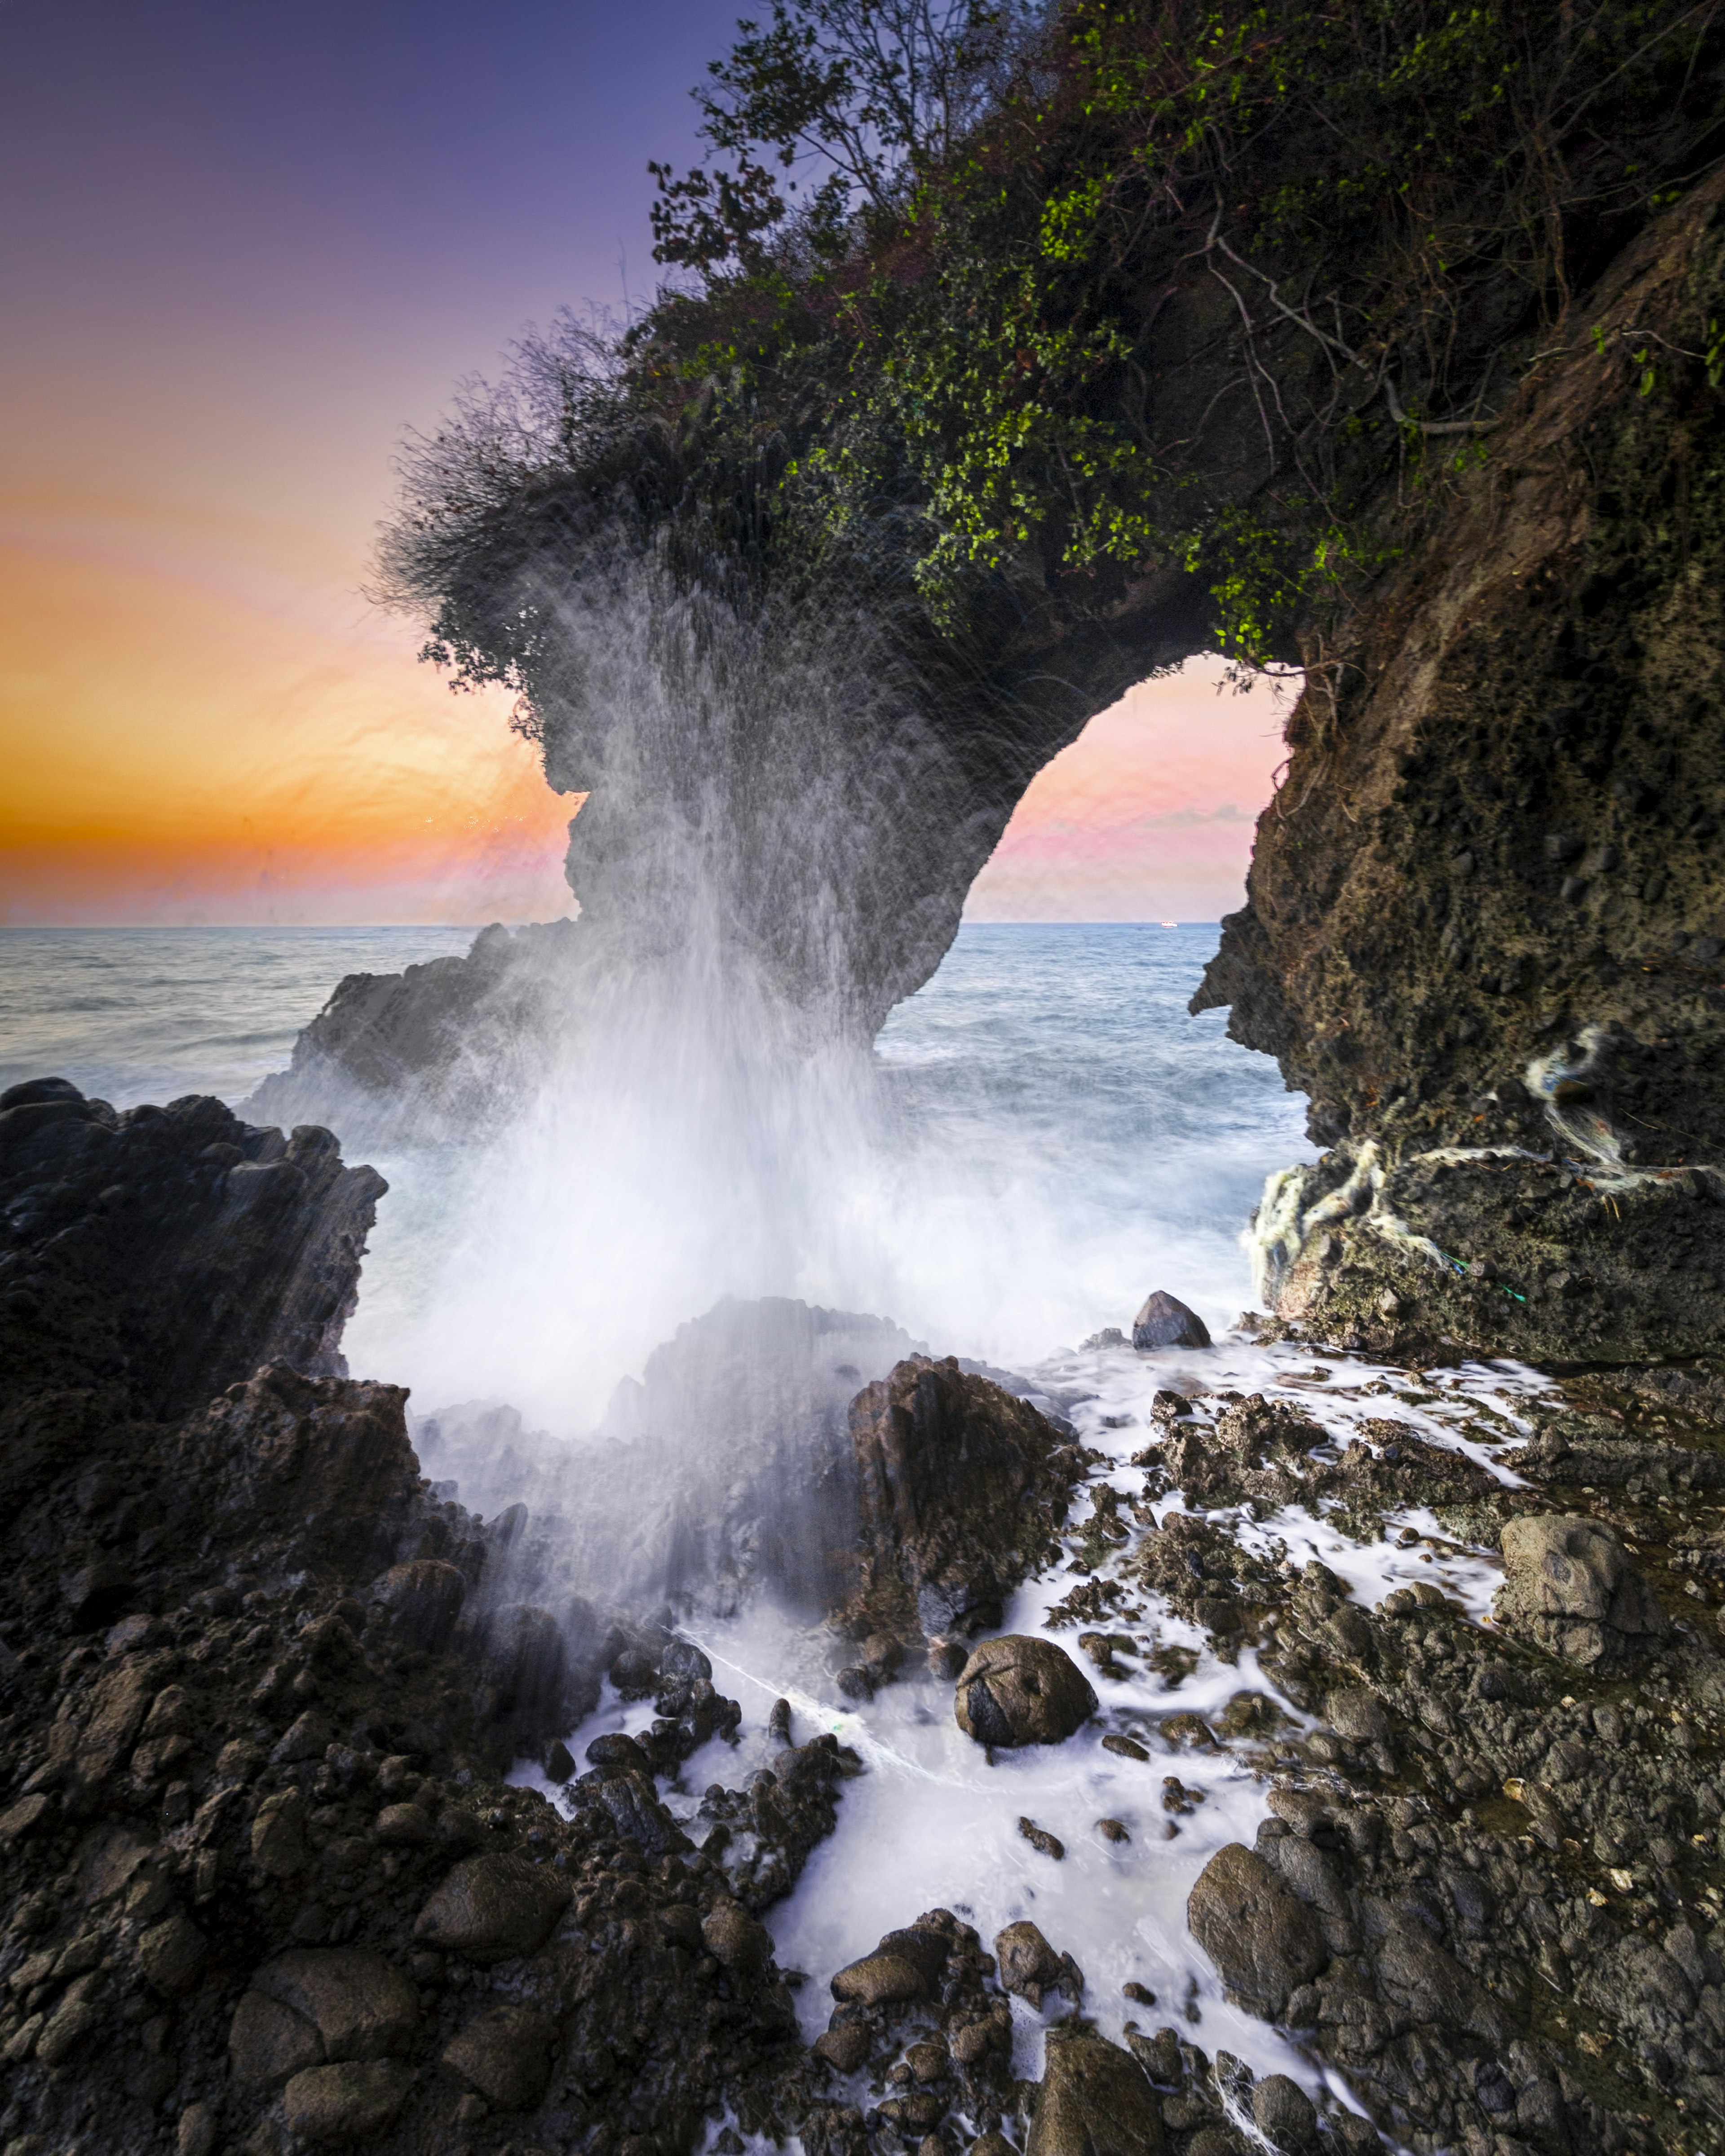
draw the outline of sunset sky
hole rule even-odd
[[[645,159],[693,157],[691,85],[726,44],[737,0],[656,0],[649,9],[517,0],[470,4],[176,0],[146,11],[111,0],[10,0],[0,19],[0,921],[398,921],[541,918],[570,910],[559,865],[571,803],[548,793],[501,698],[458,698],[414,658],[414,625],[372,609],[361,590],[402,429],[431,424],[460,376],[493,369],[512,335],[563,305],[639,305],[652,291]],[[1217,697],[1209,669],[1137,690],[1041,776],[972,900],[977,918],[1213,917],[1237,901],[1252,824],[1281,752],[1270,695]]]

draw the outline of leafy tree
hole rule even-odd
[[[787,197],[805,189],[795,223],[818,257],[837,259],[854,240],[857,216],[891,214],[922,177],[946,166],[997,93],[1001,69],[1029,15],[1023,0],[775,0],[769,23],[740,20],[741,37],[726,58],[710,63],[711,83],[693,92],[703,116],[699,132],[726,164],[675,176],[668,165],[650,163],[660,196],[653,210],[656,260],[704,273],[761,266],[764,237],[783,223],[793,208]]]

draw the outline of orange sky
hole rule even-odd
[[[687,86],[730,38],[735,0],[667,0],[631,12],[582,0],[263,1],[243,9],[90,0],[86,7],[0,8],[0,922],[362,923],[542,919],[571,910],[560,865],[573,798],[551,795],[499,697],[455,697],[416,660],[413,625],[372,611],[360,595],[402,429],[432,426],[464,374],[495,371],[510,338],[567,300],[639,306],[651,289],[644,159],[696,153]],[[1137,691],[1039,778],[971,900],[974,918],[1213,918],[1237,902],[1252,824],[1281,754],[1270,694],[1218,698],[1206,667]]]
[[[1199,658],[1176,675],[1142,684],[1091,722],[1080,740],[1050,762],[1032,783],[995,854],[973,888],[966,917],[975,920],[1214,920],[1240,905],[1255,824],[1286,753],[1281,740],[1285,692],[1263,681],[1240,696],[1225,681],[1221,661]]]
[[[36,499],[0,520],[0,749],[8,779],[0,804],[0,918],[17,921],[334,922],[543,918],[571,908],[559,864],[572,802],[549,793],[530,748],[508,731],[506,697],[454,696],[431,670],[415,663],[413,625],[376,613],[357,593],[361,565],[312,531],[126,499]]]
[[[358,593],[363,560],[312,524],[155,500],[37,494],[0,506],[0,741],[8,781],[0,806],[0,921],[314,923],[543,919],[571,910],[560,861],[575,800],[549,793],[531,748],[510,732],[504,696],[456,696],[414,657],[413,625],[376,612]],[[1279,711],[1271,690],[1219,695],[1219,666],[1196,660],[1180,676],[1139,686],[1039,776],[970,900],[972,919],[1215,918],[1238,903],[1254,820],[1281,757]]]

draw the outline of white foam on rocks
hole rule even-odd
[[[695,1808],[709,1782],[739,1784],[773,1757],[765,1725],[773,1700],[791,1702],[793,1743],[829,1732],[862,1758],[865,1773],[844,1784],[836,1830],[815,1849],[793,1893],[765,1916],[782,1966],[807,1974],[797,2002],[807,2039],[827,2025],[834,1974],[925,1910],[943,1906],[977,1928],[986,1945],[1012,1921],[1028,1917],[1085,1972],[1084,2010],[1111,2039],[1170,2023],[1208,2051],[1230,2051],[1258,2073],[1287,2072],[1312,2092],[1342,2086],[1305,2055],[1296,2040],[1230,2005],[1185,1925],[1186,1899],[1205,1863],[1224,1843],[1253,1841],[1273,1784],[1262,1774],[1278,1743],[1259,1737],[1197,1749],[1163,1729],[1178,1715],[1214,1723],[1236,1691],[1269,1692],[1286,1716],[1281,1749],[1311,1721],[1278,1694],[1248,1646],[1233,1665],[1218,1659],[1203,1634],[1135,1583],[1101,1628],[1138,1647],[1115,1649],[1120,1678],[1092,1669],[1073,1628],[1045,1632],[1044,1617],[1078,1583],[1064,1560],[1012,1597],[1002,1630],[1055,1639],[1092,1681],[1098,1715],[1064,1744],[988,1753],[957,1727],[953,1686],[916,1671],[857,1705],[837,1694],[826,1636],[760,1601],[731,1619],[685,1627],[713,1661],[715,1683],[743,1705],[743,1736],[735,1748],[716,1739],[686,1763],[666,1800],[700,1837]],[[1149,1408],[1158,1389],[1188,1393],[1200,1415],[1214,1412],[1204,1394],[1257,1393],[1298,1405],[1343,1445],[1357,1437],[1381,1448],[1385,1423],[1463,1452],[1513,1485],[1498,1455],[1531,1432],[1525,1409],[1549,1388],[1538,1373],[1507,1363],[1417,1372],[1231,1335],[1208,1351],[1101,1349],[1057,1356],[1028,1374],[1038,1404],[1066,1418],[1123,1499],[1141,1498],[1147,1477],[1130,1457],[1158,1436]],[[1502,1573],[1497,1553],[1462,1545],[1419,1507],[1391,1516],[1382,1540],[1354,1543],[1317,1514],[1294,1506],[1259,1522],[1235,1512],[1213,1514],[1249,1548],[1325,1563],[1366,1606],[1398,1588],[1430,1582],[1483,1622]],[[1056,1998],[1040,2015],[1014,2000],[1016,2073],[1039,2075],[1046,2026],[1073,2009]],[[645,1728],[652,1704],[618,1701],[608,1686],[605,1702],[570,1739],[577,1752],[601,1730]],[[1019,1831],[1025,1817],[1065,1845],[1062,1861],[1040,1853]],[[1170,1645],[1191,1650],[1190,1673],[1158,1673],[1148,1656]],[[1097,1569],[1105,1578],[1131,1557],[1146,1532],[1122,1512],[1132,1537]],[[1147,1763],[1103,1749],[1108,1732],[1130,1736],[1151,1753]],[[1199,1799],[1176,1815],[1163,1807],[1166,1777]],[[1102,1818],[1120,1821],[1130,1839],[1115,1843],[1097,1830]],[[1153,2007],[1125,1998],[1128,1980],[1156,1994]],[[1177,1492],[1156,1504],[1158,1520],[1184,1506]],[[539,1772],[524,1763],[515,1779],[546,1789]],[[1075,1530],[1090,1512],[1081,1488],[1073,1502]]]

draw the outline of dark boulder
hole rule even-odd
[[[1142,1352],[1171,1348],[1204,1348],[1213,1344],[1204,1322],[1186,1304],[1163,1291],[1154,1291],[1148,1296],[1133,1321],[1131,1345]]]
[[[1229,1994],[1253,2011],[1271,2019],[1281,2018],[1291,1994],[1322,1969],[1329,1958],[1321,1920],[1259,1856],[1239,1843],[1219,1850],[1200,1874],[1189,1897],[1187,1917],[1192,1934],[1214,1963]]]
[[[1026,2145],[1026,2156],[1160,2156],[1166,2143],[1156,2094],[1143,2071],[1130,2055],[1089,2030],[1060,2025],[1049,2031],[1044,2074]]]
[[[1070,1490],[1082,1470],[1065,1434],[1029,1404],[951,1358],[937,1363],[917,1355],[856,1395],[850,1415],[859,1507],[855,1587],[838,1620],[853,1639],[963,1640],[1000,1623],[1005,1595],[1043,1561],[1051,1537],[1065,1517]]]
[[[971,1656],[957,1680],[954,1711],[960,1727],[978,1743],[1004,1748],[1062,1743],[1086,1722],[1099,1705],[1095,1691],[1071,1659],[1053,1643],[1030,1636],[1010,1635],[983,1642]]]

